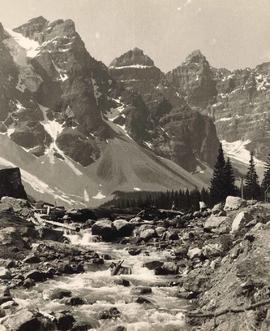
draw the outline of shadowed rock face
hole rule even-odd
[[[56,142],[61,142],[61,147],[65,153],[76,161],[86,166],[93,162],[99,153],[97,145],[101,141],[112,135],[111,130],[102,119],[101,110],[109,109],[108,90],[111,86],[112,82],[105,66],[91,57],[86,50],[80,37],[76,32],[74,22],[70,20],[58,20],[50,23],[42,17],[38,17],[13,30],[18,34],[4,32],[0,28],[0,37],[3,41],[0,46],[2,48],[0,61],[5,65],[0,68],[0,74],[3,78],[3,85],[0,89],[1,121],[1,131],[9,133],[11,139],[25,148],[31,148],[30,152],[38,156],[45,154],[61,131],[66,130]],[[24,37],[29,38],[27,42],[34,50],[31,55],[19,42]],[[83,152],[84,148],[89,155],[85,157]],[[73,144],[67,143],[75,139]],[[54,131],[58,125],[57,133]]]
[[[257,158],[265,160],[269,152],[270,135],[269,134],[269,107],[270,75],[270,63],[264,63],[253,69],[248,68],[231,71],[224,68],[219,69],[211,67],[203,54],[199,51],[195,51],[189,55],[184,63],[167,74],[166,77],[177,89],[178,93],[184,96],[189,105],[200,112],[213,118],[219,139],[231,142],[242,140],[247,141],[246,148],[254,151]]]
[[[218,94],[214,103],[211,104],[207,110],[210,115],[214,118],[218,133],[221,139],[231,142],[242,139],[250,142],[247,148],[254,151],[257,158],[265,161],[269,150],[269,141],[270,143],[269,126],[270,116],[269,109],[270,75],[270,63],[264,63],[253,69],[246,69],[236,70],[231,72],[227,70],[217,69],[212,68],[217,84]]]
[[[178,90],[179,88],[181,94],[183,94],[190,105],[200,107],[204,107],[208,105],[213,99],[217,95],[216,84],[213,78],[212,72],[208,62],[199,50],[196,50],[189,55],[183,64],[166,74],[166,77],[170,83],[172,83]]]
[[[212,166],[215,161],[218,145],[218,141],[214,125],[211,119],[196,112],[191,110],[182,96],[183,93],[178,92],[178,85],[171,82],[166,77],[154,64],[152,60],[140,50],[136,49],[129,51],[113,61],[110,67],[110,73],[115,80],[122,84],[124,88],[121,92],[121,97],[124,103],[130,105],[125,110],[125,124],[128,131],[133,138],[143,144],[147,143],[158,155],[166,157],[174,161],[190,171],[195,170],[198,163],[197,158],[205,162]],[[204,67],[206,65],[204,60],[199,53],[189,60],[195,63],[201,63]],[[118,121],[119,117],[113,120]],[[121,122],[123,119],[121,113]]]
[[[110,67],[114,67],[116,68],[120,67],[133,66],[137,65],[138,66],[154,66],[154,62],[151,58],[144,54],[143,50],[140,49],[136,47],[134,49],[127,52],[115,59],[114,59],[110,65]]]
[[[21,176],[20,169],[18,168],[7,168],[9,169],[4,169],[0,170],[0,198],[4,196],[8,196],[16,198],[27,199],[27,196],[21,181]]]

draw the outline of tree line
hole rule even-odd
[[[270,187],[270,154],[265,165],[265,171],[263,180],[260,186],[254,160],[254,155],[251,151],[248,169],[240,188],[235,185],[236,180],[230,158],[225,159],[222,144],[220,145],[216,162],[214,167],[209,189],[204,188],[201,190],[196,189],[192,190],[174,190],[163,192],[137,191],[138,192],[115,192],[116,198],[104,205],[123,209],[130,208],[144,208],[152,206],[161,209],[174,209],[181,210],[185,212],[191,212],[199,209],[199,202],[203,201],[208,207],[212,207],[214,204],[225,201],[226,197],[230,195],[235,196],[242,196],[246,199],[264,200],[264,195],[267,188]]]

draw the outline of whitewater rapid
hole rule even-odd
[[[153,271],[143,266],[146,262],[157,260],[164,261],[170,254],[170,250],[157,251],[153,248],[146,247],[141,254],[132,257],[124,245],[100,242],[95,241],[89,230],[84,230],[77,234],[67,235],[72,245],[81,245],[95,251],[100,255],[109,254],[114,261],[125,260],[124,265],[132,267],[133,273],[129,275],[111,276],[110,271],[108,267],[112,261],[105,261],[105,266],[100,265],[100,269],[70,276],[57,278],[46,282],[38,284],[30,290],[16,290],[16,301],[22,306],[29,308],[39,308],[42,312],[49,313],[53,311],[60,311],[67,310],[67,306],[63,302],[49,299],[47,293],[54,288],[62,288],[72,291],[73,296],[81,297],[86,300],[87,304],[79,306],[71,307],[74,314],[79,320],[90,323],[94,327],[90,330],[114,331],[117,326],[124,326],[127,331],[173,331],[186,330],[184,319],[184,312],[186,308],[186,304],[176,296],[177,288],[168,285],[175,279],[171,276],[156,276]],[[120,318],[107,320],[96,320],[97,313],[115,306],[121,313]],[[141,287],[152,287],[152,293],[142,296],[148,299],[151,304],[140,304],[135,301],[139,296],[138,292]],[[122,279],[130,281],[130,287],[115,284]]]

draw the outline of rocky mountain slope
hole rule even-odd
[[[218,143],[213,122],[208,117],[191,110],[185,102],[167,82],[164,75],[142,51],[136,49],[114,61],[110,70],[102,63],[94,59],[87,51],[71,20],[57,20],[51,23],[42,17],[37,17],[11,31],[0,24],[0,122],[1,144],[0,163],[2,167],[19,166],[22,170],[22,177],[29,193],[36,198],[67,205],[82,204],[97,205],[107,200],[115,190],[160,190],[201,187],[207,184],[209,168],[213,164]],[[138,82],[137,86],[126,84],[123,80]],[[198,176],[192,176],[189,172],[196,172]],[[124,75],[119,67],[124,67]]]
[[[195,51],[189,55],[184,63],[170,72],[166,74],[167,79],[174,85],[192,108],[197,110],[212,117],[215,122],[218,136],[223,143],[224,148],[228,155],[234,160],[234,164],[240,169],[249,161],[249,151],[255,151],[257,166],[260,172],[269,151],[269,118],[270,114],[269,103],[270,79],[270,63],[264,63],[253,69],[248,68],[231,71],[224,69],[218,69],[211,67],[204,55],[199,51]]]
[[[173,84],[168,81],[165,76],[154,64],[153,60],[144,54],[142,50],[136,48],[113,60],[109,68],[111,76],[124,87],[121,92],[121,100],[130,105],[117,116],[112,117],[113,122],[124,125],[134,138],[146,145],[157,154],[170,159],[181,165],[189,171],[195,171],[201,168],[200,160],[211,166],[215,163],[216,151],[218,147],[218,141],[213,123],[207,116],[202,115],[196,111],[192,111]]]

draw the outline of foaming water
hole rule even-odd
[[[72,245],[80,245],[95,251],[100,254],[109,254],[114,261],[124,260],[124,265],[131,267],[133,272],[129,275],[111,276],[110,270],[97,270],[51,280],[38,284],[30,290],[16,290],[16,300],[21,306],[28,307],[37,307],[44,312],[48,313],[59,310],[66,310],[67,306],[63,302],[49,299],[49,293],[52,289],[59,288],[63,288],[72,291],[73,296],[78,296],[84,298],[87,304],[77,307],[72,307],[73,315],[83,321],[91,323],[95,330],[111,331],[118,325],[125,326],[128,331],[173,331],[186,330],[185,325],[183,312],[185,308],[185,303],[176,297],[177,288],[169,287],[168,282],[173,279],[169,277],[156,276],[153,271],[148,269],[143,266],[145,262],[156,260],[165,260],[170,256],[170,252],[165,250],[161,252],[151,248],[136,256],[131,256],[124,245],[100,242],[92,235],[89,230],[84,230],[79,233],[73,234],[66,234]],[[97,315],[101,311],[110,309],[112,307],[116,307],[121,313],[120,318],[109,320],[97,320]],[[140,304],[136,302],[140,292],[138,286],[146,286],[152,288],[152,293],[142,296],[148,300],[150,304]],[[126,287],[118,284],[122,279],[130,281],[130,286]],[[108,266],[112,261],[108,261]]]

